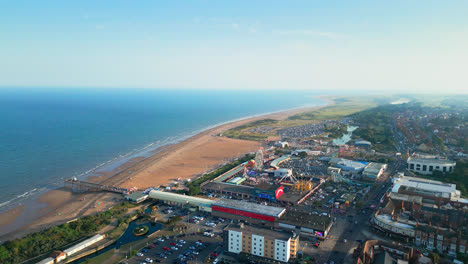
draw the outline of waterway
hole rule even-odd
[[[158,223],[156,224],[152,224],[148,222],[147,223],[139,224],[139,220],[133,220],[129,225],[123,235],[116,241],[112,244],[105,248],[97,252],[80,259],[71,263],[76,264],[81,263],[88,259],[98,256],[110,250],[115,249],[119,249],[122,245],[140,240],[157,231],[162,229],[163,225]],[[141,236],[134,236],[133,231],[136,227],[140,227],[142,226],[146,226],[150,229],[147,235]]]
[[[349,142],[351,139],[353,132],[354,131],[359,127],[357,126],[348,126],[347,129],[347,133],[342,136],[341,138],[333,139],[333,141],[332,141],[334,145],[343,145]]]

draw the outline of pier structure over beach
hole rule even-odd
[[[71,188],[73,192],[77,192],[98,191],[105,191],[123,194],[128,194],[129,192],[127,189],[113,186],[94,183],[77,180],[76,178],[73,178],[65,180],[65,187]]]

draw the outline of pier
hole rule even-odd
[[[105,191],[117,193],[122,194],[128,194],[128,193],[127,189],[118,187],[88,182],[77,180],[76,178],[73,178],[65,180],[65,187],[71,188],[73,192],[77,192],[98,191]]]

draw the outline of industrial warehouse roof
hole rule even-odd
[[[219,206],[234,209],[246,211],[253,213],[256,213],[275,217],[279,217],[285,212],[285,208],[277,207],[270,206],[247,202],[237,200],[227,199],[221,199],[219,200],[212,205],[217,206]]]
[[[202,198],[192,196],[177,194],[175,193],[153,190],[149,193],[149,197],[153,199],[182,203],[184,202],[192,204],[211,204],[215,202],[215,200],[213,200]]]

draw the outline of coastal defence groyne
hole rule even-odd
[[[128,194],[128,193],[127,189],[113,186],[94,183],[82,181],[72,178],[73,179],[69,179],[65,180],[65,187],[70,188],[75,192],[99,191],[104,191],[122,194]]]

